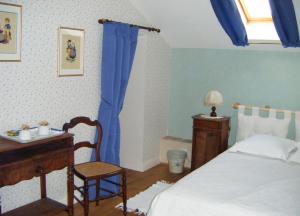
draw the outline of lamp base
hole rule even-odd
[[[214,106],[211,108],[212,112],[210,114],[211,117],[217,117],[217,113],[214,111],[216,111],[216,107]]]

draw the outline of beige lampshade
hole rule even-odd
[[[210,91],[209,91],[205,98],[204,103],[205,106],[213,106],[217,107],[222,105],[223,103],[223,98],[222,94],[218,91],[214,90]]]

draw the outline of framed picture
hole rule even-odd
[[[21,61],[21,53],[22,33],[22,6],[13,4],[3,3],[0,2],[0,61]]]
[[[84,30],[82,29],[69,28],[65,27],[60,27],[58,30],[58,77],[71,76],[83,76],[84,72]]]

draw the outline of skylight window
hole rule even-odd
[[[247,32],[248,38],[250,43],[279,43],[280,41],[273,22],[272,18],[271,9],[269,4],[269,0],[235,0],[237,5],[243,21]]]
[[[271,9],[270,8],[269,1],[267,0],[239,0],[241,6],[247,20],[249,22],[257,21],[260,22],[272,21]]]

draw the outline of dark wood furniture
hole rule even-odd
[[[84,207],[84,216],[88,216],[89,212],[89,186],[95,186],[96,192],[96,204],[98,207],[100,200],[113,197],[118,196],[122,197],[123,201],[123,214],[127,216],[127,199],[126,176],[126,172],[124,168],[107,163],[101,162],[99,154],[96,154],[96,161],[78,164],[74,166],[74,174],[84,181],[84,185],[81,187],[74,185],[74,189],[78,191],[83,197],[83,201],[75,196],[73,197]],[[73,146],[75,151],[78,149],[83,147],[94,148],[97,153],[100,152],[101,143],[102,139],[102,128],[100,124],[97,120],[92,121],[87,117],[77,117],[72,119],[69,123],[64,124],[63,129],[66,133],[80,123],[95,127],[96,127],[96,134],[98,134],[96,142],[93,144],[87,141],[77,143]],[[116,193],[100,186],[100,180],[104,181],[117,186],[120,188],[120,191]],[[113,181],[106,178],[120,175],[122,178],[122,184]],[[108,193],[108,196],[101,196],[100,190]],[[97,183],[94,184],[88,183],[93,180]]]
[[[191,170],[194,170],[201,166],[221,153],[225,151],[228,147],[228,140],[230,128],[230,117],[216,118],[205,118],[200,114],[193,117],[193,128],[192,153]]]
[[[54,215],[64,210],[68,210],[69,215],[73,216],[73,183],[74,179],[73,172],[74,157],[73,150],[73,137],[70,133],[65,133],[58,136],[24,144],[19,143],[2,138],[0,138],[0,187],[16,184],[21,181],[30,179],[34,177],[40,177],[41,199],[37,201],[19,208],[10,211],[3,214],[1,212],[1,205],[0,208],[0,215],[5,216],[22,216],[26,215],[39,216],[47,216]],[[67,184],[68,196],[68,207],[51,199],[47,198],[46,183],[46,174],[47,174],[55,170],[63,169],[64,167],[68,167],[68,180]],[[16,196],[20,196],[17,193]]]

